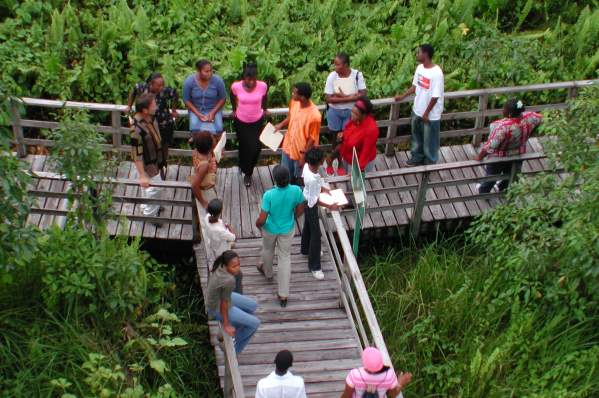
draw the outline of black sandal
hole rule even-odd
[[[281,307],[284,308],[287,306],[287,302],[288,298],[282,298],[281,296],[277,295]]]

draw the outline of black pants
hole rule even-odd
[[[320,252],[321,250],[321,232],[319,226],[319,219],[318,204],[316,204],[311,208],[306,205],[304,211],[304,225],[301,237],[301,253],[308,256],[308,266],[310,271],[316,271],[321,270]]]
[[[511,162],[505,162],[503,163],[498,163],[485,165],[485,172],[486,176],[501,174],[505,174],[509,175],[511,172]],[[479,193],[489,193],[493,188],[497,181],[490,180],[492,181],[486,181],[480,184]],[[498,186],[499,191],[505,190],[509,185],[509,179],[506,179],[499,181]],[[522,162],[520,162],[515,165],[518,172],[521,168]]]
[[[239,145],[239,166],[242,172],[246,175],[252,175],[253,170],[257,163],[261,152],[261,144],[259,140],[259,137],[263,127],[263,118],[253,123],[246,123],[234,118],[234,126],[237,134],[237,138]]]

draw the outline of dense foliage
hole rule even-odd
[[[1,193],[4,199],[0,205],[0,361],[0,397],[41,396],[61,396],[65,398],[81,396],[122,397],[145,397],[214,396],[218,388],[214,373],[216,369],[208,335],[202,300],[193,282],[197,269],[188,263],[191,281],[183,269],[177,274],[152,260],[147,253],[139,250],[139,241],[128,242],[126,238],[109,238],[102,223],[97,223],[98,211],[77,211],[68,219],[64,228],[55,227],[42,232],[26,225],[29,209],[26,166],[8,151],[8,142],[3,138],[0,155]],[[56,131],[64,133],[64,137],[58,137],[52,156],[58,171],[71,179],[72,197],[79,204],[97,209],[89,191],[98,187],[91,177],[102,178],[105,165],[96,131],[86,126],[84,115],[64,120]],[[100,196],[106,208],[110,206],[109,196]]]
[[[599,105],[599,86],[582,92],[570,109],[548,115],[543,130],[554,137],[548,153],[557,167],[563,167],[567,173],[558,178],[551,174],[522,179],[510,189],[507,203],[480,217],[469,230],[466,242],[442,242],[420,248],[412,247],[401,251],[393,250],[385,256],[374,256],[366,273],[371,295],[397,367],[415,371],[416,378],[408,393],[416,396],[517,397],[593,397],[599,395],[599,200],[599,120],[596,110]]]
[[[116,0],[56,1],[27,0],[3,2],[5,17],[0,26],[0,80],[12,94],[48,98],[63,98],[101,102],[123,102],[131,86],[154,70],[163,71],[168,83],[180,88],[186,75],[192,72],[197,58],[209,58],[228,83],[238,77],[244,61],[257,60],[261,76],[271,84],[271,106],[287,104],[291,83],[301,80],[310,81],[319,97],[335,53],[341,50],[351,53],[353,65],[364,72],[372,97],[389,96],[409,84],[414,68],[414,49],[419,43],[430,42],[438,49],[436,60],[446,71],[446,90],[569,80],[598,77],[599,63],[599,12],[594,1],[462,0],[354,2],[350,0],[302,1],[205,1],[177,0],[156,2]]]

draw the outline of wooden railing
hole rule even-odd
[[[381,212],[402,209],[411,209],[411,216],[409,216],[411,234],[416,237],[419,233],[422,221],[423,209],[427,206],[461,203],[474,200],[494,199],[503,197],[506,192],[475,193],[471,194],[460,192],[457,187],[491,181],[507,180],[511,183],[517,178],[520,164],[525,161],[533,161],[546,159],[546,154],[539,152],[501,158],[490,158],[480,161],[473,160],[414,167],[394,169],[384,171],[370,172],[364,174],[365,181],[383,178],[400,178],[407,183],[397,184],[388,187],[367,189],[367,195],[376,195],[409,192],[406,196],[412,199],[397,203],[369,208],[366,208],[366,212]],[[471,169],[487,165],[509,162],[511,166],[509,174],[501,174],[485,176],[478,176]],[[454,197],[431,199],[427,198],[427,194],[431,189],[452,187],[461,194]],[[325,180],[329,183],[334,184],[349,182],[349,176],[330,177]],[[522,173],[526,175],[545,171],[544,167],[540,166],[532,170]],[[465,177],[454,178],[450,171],[460,169]],[[341,213],[349,213],[356,210],[344,209]],[[562,168],[556,168],[552,171],[561,172]],[[353,195],[350,191],[345,195]],[[468,170],[473,172],[464,172]]]
[[[339,211],[327,211],[320,209],[326,235],[333,253],[334,260],[340,279],[343,294],[342,301],[350,319],[356,327],[362,347],[375,346],[381,351],[385,364],[391,366],[391,360],[379,325],[371,303],[356,259],[353,252],[349,238],[343,224]]]
[[[126,106],[122,105],[51,100],[31,98],[15,98],[11,98],[11,121],[16,149],[19,156],[26,156],[26,145],[39,145],[49,147],[54,144],[51,140],[40,138],[31,138],[25,128],[44,129],[54,129],[60,124],[56,121],[36,120],[21,116],[22,108],[42,108],[48,110],[65,108],[110,113],[111,125],[98,125],[96,130],[111,136],[111,143],[103,145],[105,150],[128,152],[131,147],[123,144],[122,135],[129,135],[129,128],[123,125],[123,119]],[[448,92],[445,95],[445,102],[468,98],[477,99],[478,107],[474,111],[449,112],[442,115],[442,121],[459,120],[474,120],[474,127],[442,131],[441,138],[445,138],[471,136],[474,144],[478,144],[486,130],[484,126],[487,118],[501,115],[502,109],[488,109],[489,100],[494,96],[530,92],[558,90],[567,90],[567,99],[575,96],[578,89],[598,82],[599,80],[583,80],[554,83]],[[398,103],[392,98],[375,99],[372,104],[377,108],[389,108],[388,118],[377,120],[378,127],[386,129],[386,136],[379,139],[378,144],[384,146],[384,154],[391,155],[394,151],[395,145],[410,140],[408,135],[398,136],[398,127],[410,124],[410,117],[400,117],[400,104],[412,101],[413,97],[409,97]],[[551,104],[529,104],[526,109],[537,111],[551,109],[560,109],[566,106],[565,101]],[[174,148],[169,152],[174,156],[191,156],[192,150]],[[273,108],[268,111],[275,117],[286,116],[288,108]],[[175,131],[174,137],[178,139],[188,139],[189,131]],[[237,157],[237,150],[226,150],[225,157]],[[263,150],[262,155],[266,156],[276,154],[270,150]],[[187,110],[178,110],[181,117],[187,117]],[[224,118],[231,119],[231,111],[224,111]],[[227,139],[235,140],[235,134],[227,133]],[[318,105],[321,111],[325,109],[325,105]]]
[[[49,209],[41,207],[31,207],[29,213],[65,217],[78,205],[76,201],[80,194],[69,191],[68,187],[57,191],[42,189],[37,189],[38,184],[33,182],[28,189],[28,195],[41,198],[54,198],[67,201],[68,204],[61,209]],[[191,220],[186,218],[156,217],[130,214],[125,215],[111,212],[105,217],[114,218],[125,217],[130,221],[136,221],[167,224],[171,224],[192,225],[193,235],[194,241],[199,239],[198,235],[197,220],[193,216]],[[123,195],[118,195],[112,194],[112,202],[118,202],[136,204],[157,204],[166,206],[195,207],[195,201],[174,199],[131,197]],[[70,182],[65,176],[57,173],[37,171],[27,171],[34,180],[34,181],[39,179],[55,181]],[[135,179],[115,178],[108,178],[97,181],[102,185],[105,185],[114,191],[114,185],[139,186],[139,181]],[[189,182],[173,181],[151,181],[150,185],[156,187],[178,189],[191,189]],[[68,202],[73,200],[73,203]]]
[[[373,346],[379,349],[383,357],[384,364],[393,368],[392,361],[388,351],[362,276],[359,266],[355,257],[339,211],[327,211],[320,209],[322,223],[321,229],[324,233],[332,252],[338,278],[341,285],[341,304],[345,308],[348,318],[353,325],[362,349]],[[399,397],[403,397],[400,392]]]

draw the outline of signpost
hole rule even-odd
[[[353,246],[354,255],[357,259],[360,235],[363,223],[363,219],[365,214],[366,204],[366,192],[363,174],[361,172],[356,150],[354,149],[353,150],[351,176],[351,183],[354,197],[354,201],[356,212],[352,248]]]

